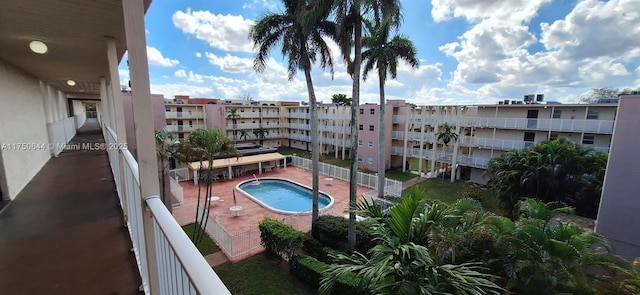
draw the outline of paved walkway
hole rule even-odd
[[[130,251],[131,244],[125,227],[106,153],[102,151],[77,150],[64,152],[49,161],[22,191],[0,214],[0,293],[5,294],[137,294],[140,281],[134,256]],[[71,143],[89,143],[104,142],[98,124],[90,119],[74,138]]]

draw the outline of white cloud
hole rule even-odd
[[[448,90],[481,101],[498,97],[519,97],[527,93],[541,93],[547,91],[566,98],[585,89],[601,87],[624,87],[633,82],[634,77],[631,73],[634,61],[640,57],[640,30],[637,25],[640,21],[640,14],[636,8],[640,6],[640,0],[613,0],[605,2],[586,0],[579,2],[567,16],[550,24],[542,23],[539,37],[529,30],[528,24],[541,6],[549,1],[541,0],[529,2],[517,1],[500,1],[434,0],[433,18],[440,21],[456,17],[462,17],[475,23],[473,27],[458,37],[458,41],[445,44],[439,47],[440,52],[456,59],[458,63],[448,84]],[[530,52],[531,46],[540,42],[545,50]]]
[[[127,69],[120,69],[118,70],[119,74],[120,84],[123,85],[128,85],[130,78],[129,70]]]
[[[186,71],[183,69],[179,69],[181,70],[177,70],[174,74],[175,77],[182,78],[186,78],[187,76]]]
[[[243,3],[242,8],[245,9],[256,9],[259,5],[261,8],[265,8],[269,10],[274,10],[277,6],[276,2],[274,2],[266,0],[254,0],[251,2],[247,2]]]
[[[201,58],[202,56],[203,55],[199,52],[196,52],[195,55],[197,58]]]
[[[252,59],[238,57],[227,54],[223,57],[220,57],[212,53],[206,52],[205,55],[209,60],[210,63],[214,65],[219,66],[222,71],[230,73],[244,73],[252,71],[253,63]]]
[[[183,84],[150,84],[151,90],[152,93],[163,94],[165,98],[173,98],[177,95],[189,95],[195,97],[214,97],[214,93],[213,89],[209,87],[195,86]]]
[[[179,64],[179,60],[173,59],[163,57],[162,53],[157,49],[156,48],[147,46],[147,51],[148,61],[150,65],[154,65],[166,67],[171,67],[175,66]]]
[[[248,39],[249,31],[254,22],[239,15],[229,15],[213,14],[209,11],[192,11],[188,8],[187,11],[177,11],[173,14],[172,19],[174,26],[182,30],[182,32],[194,36],[200,40],[206,41],[210,47],[226,51],[243,52],[252,52],[253,43]]]

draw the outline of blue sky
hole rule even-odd
[[[419,70],[401,65],[397,80],[388,80],[386,89],[387,99],[403,99],[418,104],[491,103],[505,98],[517,99],[529,93],[544,93],[547,100],[571,102],[579,95],[593,88],[607,87],[622,88],[640,88],[640,11],[640,0],[583,1],[551,0],[402,0],[404,20],[399,32],[411,38],[418,50]],[[252,69],[253,47],[247,36],[250,26],[268,11],[281,12],[279,1],[266,0],[214,1],[185,1],[154,0],[146,16],[147,41],[152,92],[171,98],[175,95],[188,95],[194,97],[239,98],[248,95],[255,99],[307,101],[306,86],[301,72],[291,81],[287,80],[286,61],[279,53],[279,47],[273,50],[265,72],[257,75]],[[318,100],[329,101],[333,93],[351,94],[351,80],[345,72],[344,64],[333,44],[337,64],[333,81],[328,73],[316,67],[312,72]],[[361,102],[378,102],[377,75],[373,74],[362,85]],[[128,81],[128,70],[121,64],[121,81]]]

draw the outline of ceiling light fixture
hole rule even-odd
[[[76,85],[76,81],[75,81],[71,79],[70,79],[66,81],[67,85],[71,86],[75,86]]]
[[[47,45],[43,42],[38,40],[35,40],[30,42],[29,46],[32,51],[39,54],[45,54],[48,50],[48,49]]]

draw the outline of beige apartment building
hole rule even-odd
[[[590,104],[569,104],[543,103],[535,101],[535,97],[526,101],[501,101],[495,104],[464,106],[457,105],[443,106],[416,106],[401,100],[388,100],[386,107],[386,131],[384,143],[379,139],[379,104],[365,104],[360,106],[358,124],[358,160],[360,169],[376,172],[378,165],[379,146],[385,143],[386,169],[409,169],[427,176],[435,176],[441,168],[436,162],[445,163],[449,170],[455,166],[452,178],[467,178],[476,183],[486,184],[483,174],[490,159],[508,150],[525,148],[547,139],[566,138],[599,151],[608,152],[612,136],[617,104],[613,102]],[[249,142],[275,147],[285,146],[310,151],[311,143],[309,106],[304,103],[290,102],[235,100],[182,99],[183,100],[165,104],[167,123],[172,129],[182,133],[181,138],[188,136],[188,132],[196,128],[217,126],[238,143]],[[318,109],[319,148],[322,154],[347,160],[350,147],[350,107],[330,104],[319,104]],[[459,136],[458,140],[445,146],[436,139],[444,123],[448,123]],[[429,166],[407,167],[409,158],[421,158],[431,161]],[[229,116],[235,108],[236,117]]]

